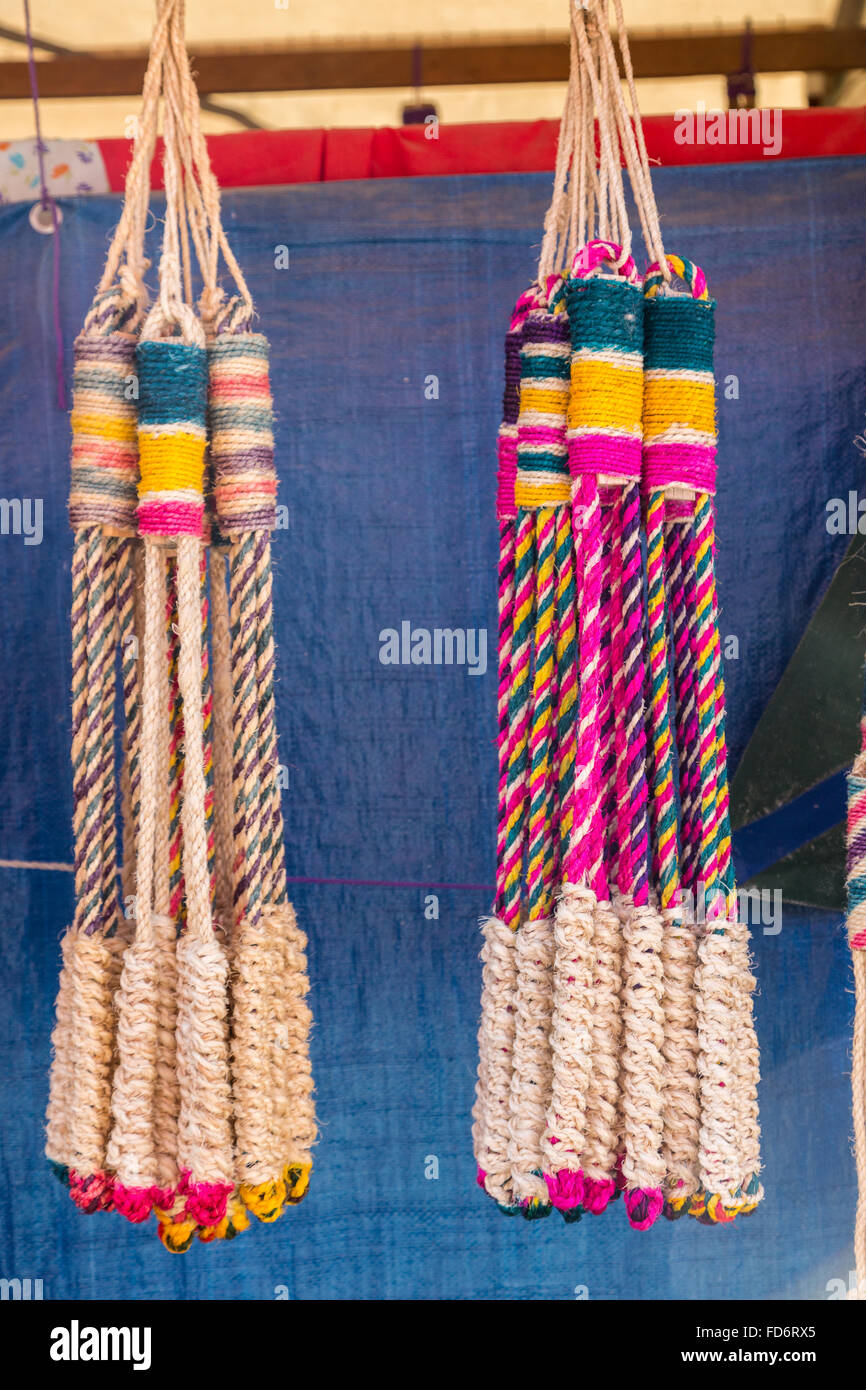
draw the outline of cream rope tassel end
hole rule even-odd
[[[276,952],[274,960],[283,982],[279,1025],[273,1059],[278,1141],[277,1154],[286,1191],[286,1200],[291,1206],[299,1203],[307,1191],[312,1164],[312,1151],[317,1135],[312,1068],[309,1052],[309,1038],[313,1017],[307,999],[309,988],[306,951],[307,939],[297,923],[294,907],[288,901],[267,906],[262,910],[274,933]]]
[[[517,981],[514,931],[498,917],[492,916],[483,921],[481,1018],[478,1037],[479,1053],[478,1084],[473,1115],[473,1142],[479,1184],[504,1210],[516,1210],[510,1177],[509,1144],[509,1098],[513,1061],[515,1018],[513,1007]]]
[[[508,1152],[514,1201],[530,1219],[547,1215],[550,1211],[548,1191],[542,1172],[542,1146],[553,1073],[551,1047],[548,1036],[552,1012],[553,937],[549,920],[541,919],[524,922],[516,937],[515,959],[517,978],[515,998],[515,1028],[512,1055],[513,1066],[509,1097],[510,1115]]]

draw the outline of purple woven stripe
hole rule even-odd
[[[503,398],[503,423],[516,425],[519,413],[520,366],[520,352],[523,330],[523,325],[517,329],[508,331],[505,338],[505,382]]]
[[[83,332],[76,338],[74,346],[75,360],[76,364],[93,361],[102,362],[108,359],[121,363],[134,360],[136,338],[131,336],[114,333],[96,337],[91,333]]]
[[[849,871],[853,866],[854,862],[866,854],[866,826],[862,831],[849,841],[847,852],[847,867]]]
[[[273,445],[246,446],[240,456],[233,450],[221,451],[217,445],[211,444],[211,456],[214,468],[215,479],[219,483],[244,480],[252,467],[258,470],[275,473]]]
[[[110,524],[118,529],[118,505],[116,500],[104,502],[70,503],[68,508],[70,524],[73,530],[95,525],[100,526]],[[130,517],[134,516],[135,508],[133,491],[133,504],[129,509]],[[135,533],[134,523],[130,520],[129,529],[130,535]]]
[[[523,337],[523,345],[549,345],[553,347],[570,344],[570,331],[567,316],[563,314],[553,315],[546,311],[530,313],[525,322]]]

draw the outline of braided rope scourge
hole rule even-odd
[[[519,299],[507,341],[504,412],[499,435],[499,638],[497,874],[493,916],[483,923],[483,990],[473,1134],[480,1182],[505,1212],[535,1219],[557,1207],[568,1222],[605,1209],[620,1192],[630,1226],[645,1231],[661,1216],[689,1214],[710,1225],[753,1210],[761,1198],[757,1088],[759,1071],[747,929],[738,919],[731,847],[724,690],[715,575],[716,424],[713,349],[715,308],[699,266],[664,252],[619,0],[617,54],[602,0],[572,7],[571,72],[536,287]],[[622,173],[625,162],[652,264],[643,283],[633,260]],[[866,849],[851,869],[852,899],[866,921]],[[681,890],[710,898],[708,924],[697,929]],[[866,1193],[866,1100],[859,1080],[859,1099],[862,1187]],[[866,826],[866,754],[852,802]],[[567,247],[568,278],[550,274]],[[863,1265],[866,1273],[866,1197],[861,1205]]]
[[[172,1253],[235,1235],[249,1225],[249,1211],[268,1223],[308,1189],[316,1127],[308,1042],[311,1021],[304,937],[287,897],[276,736],[270,532],[275,524],[276,481],[267,340],[250,330],[254,308],[224,234],[183,37],[183,0],[157,0],[158,11],[124,206],[100,286],[76,346],[70,517],[75,532],[72,572],[72,727],[76,911],[63,943],[47,1127],[47,1153],[81,1211],[114,1210],[136,1224],[156,1213],[160,1241]],[[148,179],[162,106],[166,200],[158,299],[147,313],[144,248]],[[115,769],[117,648],[121,649],[124,727],[120,776],[123,840],[120,864]],[[192,306],[192,251],[202,275],[201,321]],[[238,291],[226,302],[217,277],[221,254]]]
[[[592,1187],[585,1184],[585,1198],[594,1210],[603,1209],[612,1195],[615,1179],[611,1169],[611,1122],[622,1124],[622,1179],[629,1223],[640,1230],[652,1225],[661,1209],[662,1065],[661,1049],[662,989],[661,966],[662,922],[646,895],[646,782],[643,767],[641,679],[642,596],[635,572],[640,566],[635,527],[640,525],[637,486],[641,471],[643,389],[643,298],[630,261],[615,243],[594,243],[575,259],[575,274],[569,282],[569,315],[572,327],[572,402],[569,419],[570,463],[584,498],[593,491],[608,504],[611,483],[623,487],[621,516],[614,514],[608,545],[615,544],[622,585],[623,662],[627,662],[620,699],[633,709],[626,729],[624,709],[620,714],[621,748],[627,770],[620,786],[630,810],[630,830],[614,907],[622,932],[622,953],[606,922],[607,872],[597,872],[593,935],[606,943],[607,967],[611,979],[622,980],[616,1007],[611,1000],[604,1024],[593,1028],[596,1055],[589,1094],[603,1086],[597,1123],[604,1123],[607,1162],[594,1166]],[[618,1093],[612,1085],[610,1046],[619,1048]],[[605,272],[623,263],[618,277]],[[602,818],[595,790],[596,822]],[[604,770],[596,763],[596,782]],[[606,570],[612,559],[603,557]]]
[[[316,1131],[308,1044],[311,1016],[307,1003],[306,943],[286,894],[273,690],[274,657],[270,533],[276,522],[273,414],[268,372],[268,344],[265,336],[248,331],[249,314],[226,310],[208,349],[208,413],[214,513],[219,535],[228,545],[230,652],[234,738],[232,756],[235,855],[232,870],[232,1067],[239,1193],[246,1207],[262,1221],[275,1221],[285,1206],[299,1203],[307,1190]]]

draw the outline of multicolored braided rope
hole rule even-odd
[[[515,1018],[516,970],[514,939],[520,907],[520,875],[513,879],[510,906],[507,890],[509,865],[514,852],[513,826],[509,820],[511,732],[510,713],[513,679],[513,653],[516,594],[516,525],[517,429],[520,405],[521,348],[526,317],[537,301],[535,289],[520,296],[505,337],[505,360],[502,420],[497,441],[498,462],[496,508],[499,534],[498,591],[498,696],[497,715],[498,775],[496,886],[492,915],[482,922],[483,944],[481,954],[483,973],[476,1096],[473,1111],[473,1141],[479,1183],[507,1215],[521,1211],[511,1192],[510,1133],[510,1095]]]
[[[534,602],[526,871],[526,920],[520,928],[517,946],[517,1006],[511,1096],[512,1183],[525,1217],[532,1219],[550,1212],[549,1190],[544,1178],[542,1144],[551,1079],[551,1061],[547,1035],[551,1006],[552,929],[549,918],[552,909],[555,865],[560,849],[556,807],[570,777],[558,765],[555,741],[559,732],[556,577],[555,572],[556,540],[560,514],[570,507],[570,490],[566,461],[565,427],[569,386],[568,326],[562,312],[556,313],[541,293],[537,307],[529,312],[523,328],[515,490],[519,555],[521,530],[526,516],[534,527]],[[560,593],[559,618],[568,626]]]

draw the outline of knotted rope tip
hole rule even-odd
[[[645,1230],[650,1228],[661,1214],[664,1207],[664,1195],[660,1189],[639,1189],[625,1190],[624,1199],[629,1225],[635,1230]]]
[[[554,1174],[545,1173],[544,1177],[548,1189],[551,1205],[560,1211],[565,1212],[585,1205],[585,1181],[583,1172],[564,1169]]]

